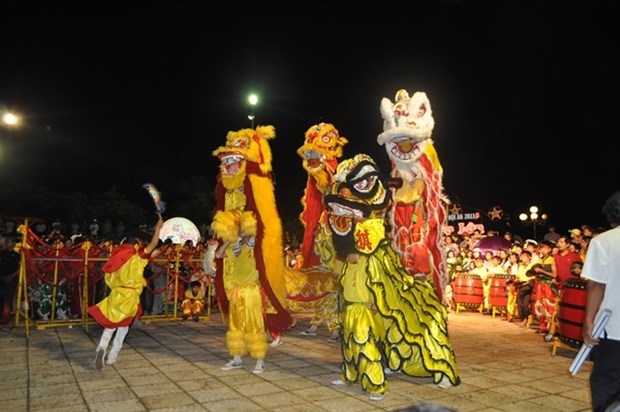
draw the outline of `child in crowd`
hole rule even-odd
[[[190,288],[185,293],[184,301],[182,301],[181,308],[183,320],[187,320],[191,316],[194,322],[198,322],[201,314],[205,306],[205,294],[200,281],[195,280],[190,283]]]

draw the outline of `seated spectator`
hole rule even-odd
[[[205,306],[205,294],[201,287],[202,286],[200,281],[195,280],[190,283],[190,288],[185,293],[181,306],[183,320],[187,320],[191,316],[194,321],[198,322]]]
[[[527,325],[528,318],[531,312],[531,304],[530,300],[533,289],[533,285],[534,281],[533,276],[536,274],[530,271],[533,265],[531,252],[525,250],[520,253],[519,266],[514,284],[517,304],[521,320],[520,326],[526,327]]]

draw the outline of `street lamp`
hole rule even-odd
[[[11,112],[6,112],[2,113],[2,122],[5,126],[12,127],[16,127],[20,125],[21,120],[19,116]]]
[[[251,106],[251,113],[252,114],[248,115],[248,119],[251,120],[251,128],[254,129],[254,121],[255,117],[254,110],[256,105],[258,101],[258,97],[256,94],[253,94],[249,95],[248,100]]]
[[[529,208],[529,215],[525,213],[521,213],[518,218],[525,224],[531,224],[533,228],[533,235],[535,241],[536,239],[536,225],[544,225],[548,218],[547,214],[543,213],[539,216],[539,208],[534,205]]]

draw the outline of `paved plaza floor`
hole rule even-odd
[[[340,345],[328,342],[329,332],[321,327],[316,337],[303,337],[298,334],[309,326],[310,314],[296,315],[297,325],[285,335],[281,346],[269,349],[263,374],[253,374],[254,361],[245,356],[243,368],[226,371],[220,369],[229,359],[225,345],[226,326],[218,312],[199,322],[177,320],[143,320],[142,326],[131,328],[117,364],[98,371],[93,366],[96,345],[102,331],[98,325],[30,329],[28,338],[24,326],[4,325],[0,331],[0,410],[13,412],[26,411],[223,411],[287,411],[338,411],[396,411],[427,403],[449,407],[456,411],[477,411],[554,412],[591,411],[588,379],[592,365],[588,360],[574,377],[567,370],[576,352],[560,348],[555,356],[551,355],[552,343],[545,342],[542,336],[511,323],[475,312],[467,311],[449,314],[449,332],[462,382],[457,388],[441,389],[427,379],[414,379],[399,373],[388,375],[389,392],[382,401],[372,401],[358,386],[332,385],[331,381],[339,379]]]

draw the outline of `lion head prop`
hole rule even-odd
[[[225,145],[220,147],[213,151],[213,156],[219,157],[222,184],[228,189],[232,189],[241,186],[242,182],[246,175],[248,163],[250,163],[264,174],[272,171],[272,155],[268,140],[275,138],[275,128],[272,126],[259,126],[256,130],[250,129],[244,129],[237,131],[231,131],[227,133]]]
[[[308,176],[307,182],[301,202],[302,208],[299,218],[304,228],[302,247],[303,267],[308,268],[323,264],[330,265],[334,256],[331,251],[330,240],[326,238],[320,227],[321,223],[321,216],[324,211],[323,197],[332,182],[339,158],[343,155],[343,147],[349,142],[346,138],[341,136],[333,124],[325,123],[320,123],[309,127],[304,136],[304,144],[296,151],[302,159],[302,165]]]
[[[317,185],[320,191],[324,193],[331,182],[331,176],[337,165],[337,159],[343,155],[343,147],[349,142],[346,138],[341,136],[336,128],[332,124],[324,123],[320,123],[311,127],[306,131],[304,143],[297,151],[298,155],[303,159],[302,165],[309,175],[316,180]]]
[[[352,158],[346,160],[339,165],[334,176],[334,181],[329,192],[325,197],[325,203],[330,212],[328,222],[333,235],[333,242],[339,256],[344,259],[348,253],[360,253],[369,254],[373,252],[379,243],[385,236],[385,217],[392,203],[390,187],[397,187],[401,184],[399,179],[388,179],[383,175],[373,159],[365,154],[357,154]]]

